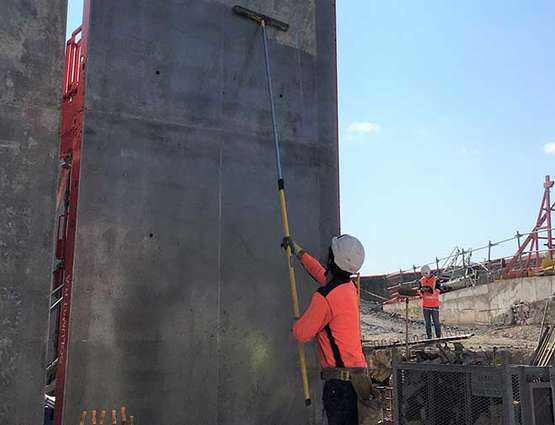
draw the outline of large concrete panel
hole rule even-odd
[[[296,347],[290,335],[292,319],[286,264],[279,247],[281,236],[270,117],[266,90],[261,35],[256,25],[232,14],[230,1],[92,0],[86,109],[77,236],[64,423],[75,421],[81,409],[108,408],[124,403],[141,423],[173,425],[196,424],[302,424],[307,422],[297,365]],[[260,1],[243,3],[292,23],[290,33],[269,35],[291,224],[295,236],[317,255],[324,255],[330,237],[339,230],[335,42],[335,4],[328,1]],[[315,350],[309,347],[308,354],[314,404],[311,414],[319,421],[321,391]],[[299,269],[300,303],[306,305],[314,287]]]
[[[44,366],[51,271],[54,213],[55,183],[57,172],[57,151],[59,139],[59,110],[62,82],[66,0],[0,0],[0,203],[2,212],[0,220],[0,424],[41,424],[43,414]]]

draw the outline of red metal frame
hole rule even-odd
[[[61,116],[61,137],[59,151],[59,156],[62,166],[57,193],[58,223],[56,246],[56,255],[57,265],[53,278],[53,291],[60,288],[62,292],[62,299],[58,316],[56,385],[55,390],[56,400],[54,412],[55,425],[61,425],[64,399],[65,379],[68,345],[70,306],[71,293],[73,278],[74,251],[80,170],[80,157],[83,134],[85,95],[85,86],[87,55],[88,27],[90,4],[90,0],[84,0],[83,25],[74,31],[66,45]]]
[[[555,209],[555,203],[551,204],[550,192],[554,185],[549,175],[545,177],[544,186],[544,194],[536,222],[535,226],[526,239],[519,247],[516,253],[507,264],[503,272],[503,278],[511,278],[532,275],[542,272],[542,263],[541,252],[545,252],[548,259],[553,261],[553,255],[555,251],[555,241],[553,237],[552,226],[552,214]],[[546,249],[540,249],[540,241],[545,241]]]

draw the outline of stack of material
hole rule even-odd
[[[532,366],[546,367],[550,364],[552,359],[555,352],[555,327],[551,326],[552,327],[547,326],[542,334],[537,347],[532,358],[531,363]]]
[[[111,410],[111,422],[109,417],[107,417],[107,410],[99,410],[98,412],[99,414],[97,418],[97,410],[92,410],[90,422],[87,421],[88,411],[82,411],[80,416],[79,425],[107,425],[109,424],[114,425],[118,425],[117,409],[113,409],[115,410]],[[122,406],[120,409],[120,425],[134,425],[134,416],[127,416],[126,407]]]

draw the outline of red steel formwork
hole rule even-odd
[[[503,278],[511,278],[532,275],[542,272],[542,252],[545,259],[553,260],[555,249],[555,241],[553,235],[553,231],[552,214],[555,209],[555,203],[551,203],[550,192],[554,185],[549,175],[544,179],[544,192],[536,223],[533,229],[522,244],[519,243],[519,247],[516,253],[507,264],[503,272]],[[545,241],[544,247],[540,246],[540,241]]]
[[[85,79],[87,56],[87,29],[89,2],[85,0],[83,25],[74,31],[66,45],[61,116],[61,136],[59,150],[59,157],[61,164],[56,203],[57,212],[56,265],[53,276],[52,296],[57,299],[50,309],[58,309],[57,320],[56,353],[55,424],[61,425],[68,343],[70,303],[72,284],[76,222],[80,169],[80,156],[83,133],[83,117],[85,97]]]

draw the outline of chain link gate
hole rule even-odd
[[[555,425],[553,421],[553,404],[549,368],[540,368],[521,366],[499,367],[449,365],[418,363],[396,363],[394,367],[393,377],[394,409],[394,424],[399,425]]]

